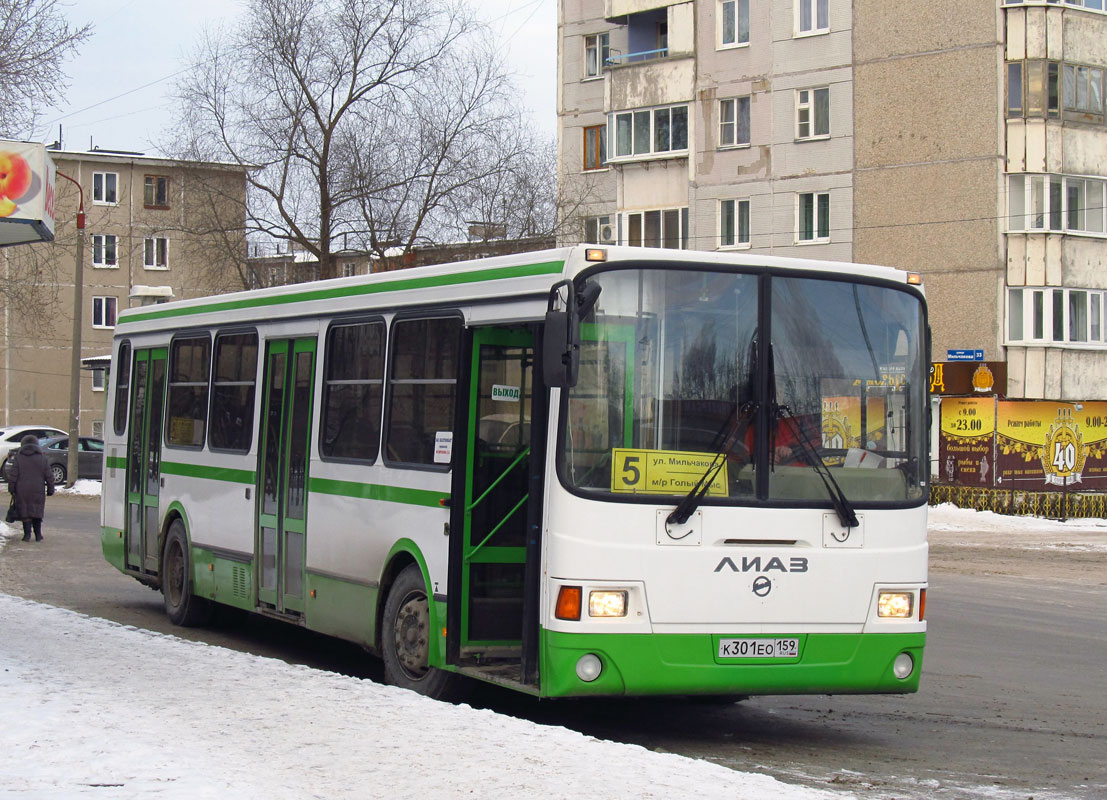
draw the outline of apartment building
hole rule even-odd
[[[923,273],[930,303],[936,362],[955,349],[981,350],[986,361],[1006,362],[1008,397],[1077,401],[1107,398],[1105,310],[1107,287],[1107,129],[1104,116],[1107,21],[1105,0],[943,0],[903,5],[874,0],[559,0],[559,162],[563,190],[575,198],[577,241],[764,253],[885,264]]]
[[[59,173],[56,188],[55,241],[0,250],[0,265],[7,280],[21,283],[26,304],[7,303],[4,308],[0,379],[1,424],[36,423],[68,430],[77,232],[76,220],[81,194],[86,215],[83,255],[82,359],[109,354],[118,313],[127,308],[242,289],[233,264],[246,258],[245,240],[241,238],[246,185],[244,169],[231,165],[185,162],[110,151],[73,152],[55,149],[50,152]],[[82,374],[80,433],[99,436],[102,432],[106,373],[100,364]]]

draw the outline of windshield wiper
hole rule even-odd
[[[715,478],[725,463],[727,454],[733,445],[742,419],[746,419],[757,408],[757,404],[749,400],[740,406],[736,404],[716,437],[717,442],[720,436],[722,440],[711,462],[701,477],[689,492],[666,518],[666,523],[670,525],[674,524],[683,525],[695,511],[708,491]]]
[[[848,528],[860,527],[855,511],[830,470],[815,451],[805,437],[795,416],[786,405],[774,405],[775,418],[785,420],[791,426],[793,435],[805,460],[821,478],[833,507],[837,513],[842,525]]]

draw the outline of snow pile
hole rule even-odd
[[[1077,533],[1107,533],[1107,520],[1098,518],[1078,518],[1062,521],[1030,516],[1003,515],[988,511],[978,511],[960,508],[952,504],[948,503],[930,507],[928,515],[928,531],[966,531],[1016,533],[1020,532],[1033,533],[1054,532]]]
[[[57,487],[56,492],[63,495],[93,496],[97,497],[101,496],[101,482],[96,480],[86,479],[78,479],[71,488]]]
[[[814,800],[852,796],[787,785],[767,776],[738,772],[711,763],[596,739],[558,727],[545,726],[483,710],[444,704],[395,688],[120,625],[0,594],[0,776],[0,797],[216,798],[389,797],[397,798],[483,796],[561,798],[601,797]]]

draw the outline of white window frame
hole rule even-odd
[[[751,143],[751,95],[745,95],[736,97],[720,99],[718,103],[719,131],[718,148],[723,149],[749,147]],[[744,131],[745,139],[740,139]]]
[[[356,264],[353,262],[344,262],[342,268],[342,277],[352,277],[356,275]]]
[[[598,244],[602,245],[606,244],[615,245],[618,237],[613,214],[587,216],[583,220],[583,243]],[[604,235],[605,228],[608,235]]]
[[[168,249],[169,241],[167,237],[145,237],[143,245],[144,269],[149,270],[166,270],[169,268],[168,261]],[[160,257],[162,263],[158,263]]]
[[[119,261],[118,244],[118,236],[113,234],[92,234],[92,264],[94,268],[105,269],[113,269],[118,268]],[[107,259],[109,247],[113,255],[112,261]]]
[[[716,49],[721,50],[749,46],[750,40],[750,0],[717,0],[716,11],[717,28]],[[726,41],[728,34],[726,22],[726,17],[728,6],[733,16],[733,30],[728,32],[733,41]],[[740,38],[743,31],[743,20],[745,38]]]
[[[99,392],[105,391],[106,381],[106,369],[102,368],[93,368],[91,371],[91,390]]]
[[[691,117],[688,104],[671,105],[624,110],[610,113],[608,117],[607,148],[607,162],[612,163],[679,157],[686,157],[689,151]],[[672,113],[682,110],[685,122],[684,127],[685,146],[681,148],[672,148],[672,126],[670,120],[670,149],[656,150],[658,121],[663,112],[668,112],[671,121]],[[618,127],[620,119],[625,117],[629,119],[630,129],[630,153],[619,155]],[[637,151],[635,138],[637,123],[645,115],[648,123],[648,150]]]
[[[796,194],[795,213],[796,224],[795,235],[796,245],[818,244],[827,243],[831,240],[830,202],[831,196],[829,191],[823,192],[804,192]],[[804,239],[804,221],[803,217],[804,197],[811,197],[812,220],[811,229],[812,236]],[[827,222],[824,234],[819,224],[821,210],[824,209]]]
[[[620,213],[620,245],[644,247],[664,247],[668,244],[676,243],[676,247],[671,249],[688,249],[689,208],[687,206],[676,208],[650,209]],[[658,245],[646,244],[646,230],[652,215],[657,214],[658,232]],[[635,218],[638,222],[638,235],[635,240],[631,238]],[[672,220],[676,220],[676,231],[670,229]]]
[[[112,172],[93,172],[92,202],[97,205],[119,205],[119,186],[118,173]],[[107,191],[109,182],[111,186],[111,192]]]
[[[823,140],[831,138],[830,125],[830,90],[828,86],[799,89],[795,90],[795,105],[796,109],[795,126],[795,135],[796,141],[808,141]],[[818,97],[820,93],[825,93],[826,105],[825,133],[818,133]],[[805,125],[807,130],[806,135],[804,131]]]
[[[718,240],[717,249],[747,249],[751,248],[750,202],[749,198],[727,198],[718,200],[717,219]],[[728,214],[730,223],[729,232],[726,225]]]
[[[590,34],[584,36],[584,64],[582,81],[589,81],[603,79],[606,67],[605,61],[610,53],[610,32]],[[593,72],[591,61],[594,57],[596,64]]]
[[[829,20],[830,12],[829,5],[831,0],[795,0],[794,11],[794,19],[795,23],[794,36],[799,37],[826,34],[831,30]],[[805,11],[810,16],[810,27],[803,28]],[[821,10],[825,17],[825,25],[820,25],[819,14]]]
[[[1023,287],[1008,287],[1007,293],[1005,339],[1008,345],[1045,346],[1060,346],[1079,349],[1107,349],[1107,329],[1104,324],[1104,314],[1107,309],[1107,290],[1076,287],[1027,286]]]
[[[118,299],[114,296],[94,296],[92,299],[92,329],[114,329],[118,320]],[[105,320],[110,317],[113,321],[111,324],[107,324]],[[108,312],[109,308],[111,311],[110,315]]]
[[[1107,234],[1107,177],[1061,175],[1053,173],[1013,173],[1008,176],[1008,233],[1037,233],[1048,232],[1104,238]],[[1075,195],[1082,198],[1083,205],[1071,203]]]

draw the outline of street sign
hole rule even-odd
[[[984,353],[982,349],[949,349],[947,352],[947,361],[984,361]]]

